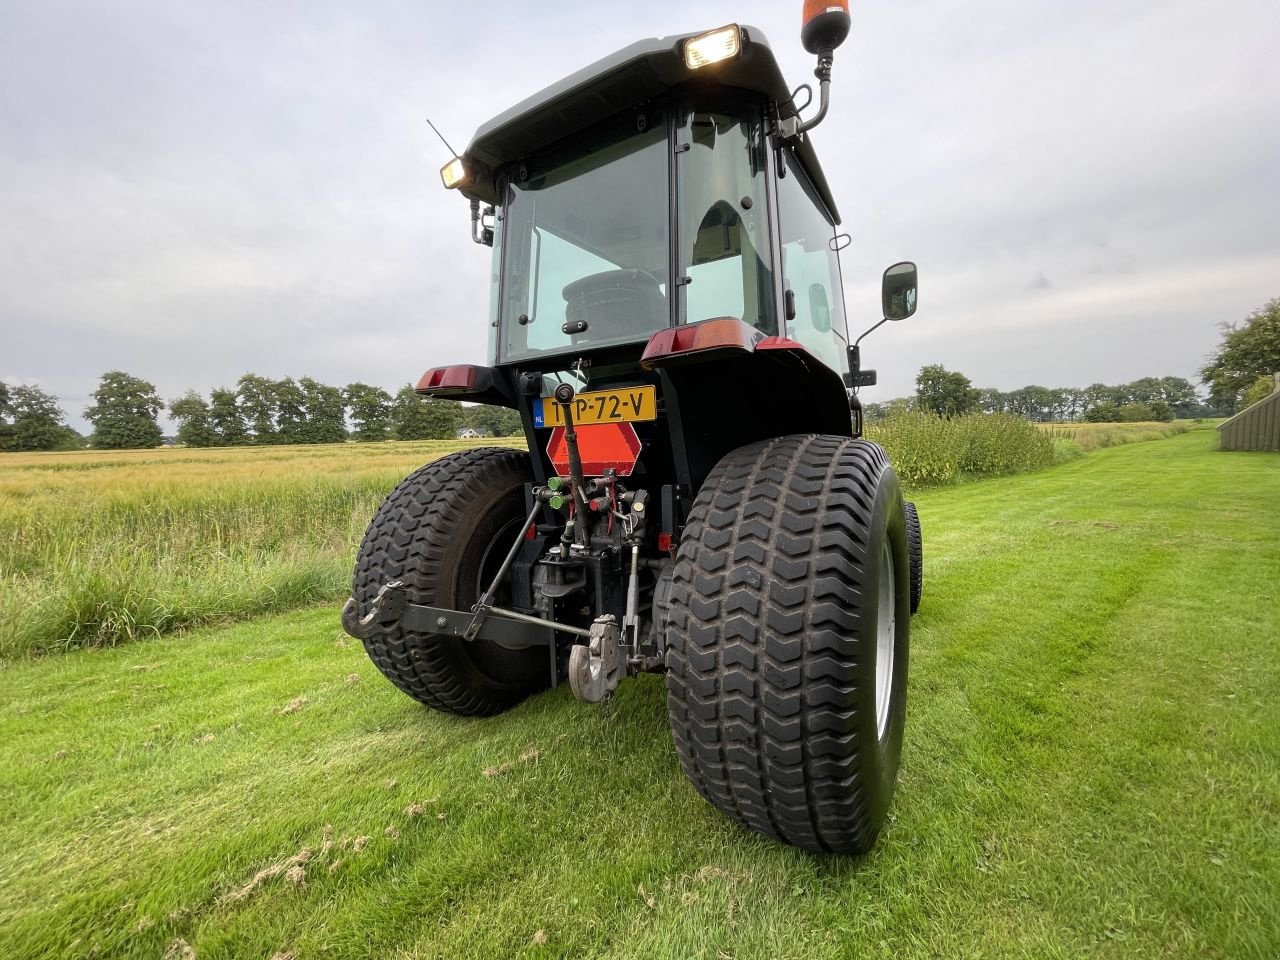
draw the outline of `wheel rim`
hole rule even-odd
[[[883,740],[888,724],[890,710],[896,628],[896,588],[892,554],[889,546],[886,542],[881,553],[877,624],[875,676],[875,694],[877,738]]]

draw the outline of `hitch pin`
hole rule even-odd
[[[527,530],[533,524],[542,505],[536,499],[534,505],[501,566],[488,588],[473,608],[473,617],[464,634],[464,639],[469,641],[474,639],[483,621],[494,603],[495,593],[514,561],[517,554],[525,539]]]

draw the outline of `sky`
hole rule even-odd
[[[793,86],[811,79],[813,63],[798,42],[802,0],[702,0],[544,4],[363,1],[0,0],[0,381],[37,384],[57,395],[75,427],[102,372],[120,368],[154,383],[164,399],[233,383],[243,372],[398,388],[434,365],[486,361],[488,250],[471,243],[466,200],[441,188],[437,170],[449,157],[424,120],[429,116],[459,149],[480,123],[564,75],[639,38],[709,29],[734,20],[763,29]],[[1280,8],[1274,0],[1046,0],[852,1],[853,35],[836,54],[831,115],[812,135],[853,243],[843,255],[848,322],[854,335],[879,319],[880,272],[902,258],[920,264],[918,315],[881,328],[863,343],[864,364],[880,371],[866,401],[910,394],[919,367],[938,362],[984,387],[1075,386],[1173,374],[1194,380],[1224,321],[1239,321],[1280,292]]]

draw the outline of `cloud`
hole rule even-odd
[[[798,44],[799,3],[764,1],[487,7],[484,32],[437,5],[406,2],[176,5],[144,0],[108,5],[68,1],[8,6],[0,15],[0,370],[58,392],[75,420],[101,372],[119,367],[156,382],[165,397],[233,382],[244,371],[396,386],[436,363],[480,360],[487,346],[488,251],[469,242],[466,204],[440,189],[436,172],[446,153],[422,120],[428,114],[458,146],[481,121],[582,65],[641,36],[698,29],[737,19],[763,27],[794,83],[810,79],[812,65]],[[868,399],[906,394],[920,365],[939,361],[985,385],[1076,384],[1157,374],[1190,375],[1217,340],[1217,327],[1275,296],[1280,256],[1280,126],[1280,29],[1271,0],[1051,5],[992,0],[961,5],[930,0],[909,5],[855,4],[855,33],[837,57],[832,115],[814,136],[854,242],[843,262],[851,328],[877,320],[879,271],[898,258],[921,264],[921,311],[912,321],[883,328],[865,346],[882,379]]]

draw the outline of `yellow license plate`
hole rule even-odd
[[[574,423],[583,425],[620,422],[652,421],[656,419],[656,389],[652,384],[613,390],[579,393],[570,404]],[[534,416],[534,426],[540,428],[550,428],[566,426],[562,406],[552,398],[542,398],[535,403]]]

